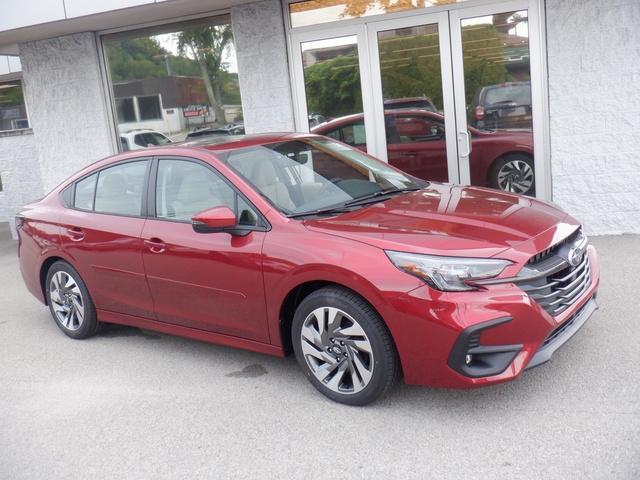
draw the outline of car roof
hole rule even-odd
[[[181,147],[198,147],[213,151],[242,148],[296,139],[311,136],[309,134],[286,132],[278,132],[274,133],[237,135],[209,136],[195,137],[186,141],[171,145]],[[171,148],[169,145],[161,148]]]
[[[432,100],[428,97],[420,96],[422,97],[404,97],[400,98],[388,99],[384,100],[384,105],[391,105],[399,103],[401,104],[404,103],[418,102],[418,101],[422,102],[426,102],[432,104]]]
[[[317,133],[327,131],[326,129],[335,128],[344,125],[348,125],[352,123],[363,119],[364,115],[363,113],[357,113],[336,118],[330,121],[318,125],[310,130],[313,133]],[[426,110],[419,108],[412,108],[408,109],[385,109],[385,116],[390,115],[396,115],[394,114],[405,116],[409,115],[424,116],[430,117],[435,120],[444,121],[443,115],[439,113]]]

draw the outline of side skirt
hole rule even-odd
[[[210,343],[228,346],[266,354],[278,357],[285,357],[284,351],[280,347],[251,340],[177,325],[169,324],[149,319],[97,309],[97,314],[99,321],[116,324],[131,326],[192,339]]]

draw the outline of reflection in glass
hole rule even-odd
[[[447,158],[443,111],[443,97],[438,27],[434,24],[378,32],[379,57],[381,72],[381,79],[384,103],[388,161],[392,165],[419,178],[437,181],[448,181]]]
[[[291,24],[293,28],[306,26],[360,17],[390,13],[450,4],[462,2],[467,0],[307,0],[293,3],[289,5]]]
[[[309,126],[311,128],[335,118],[363,111],[357,43],[357,37],[353,36],[344,37],[301,43],[302,57]]]
[[[535,186],[533,152],[531,84],[527,11],[523,10],[461,20],[467,118],[472,138],[472,151],[470,157],[471,182],[477,185],[486,185],[515,193],[535,195]]]
[[[172,141],[182,141],[188,133],[205,128],[218,131],[229,124],[242,124],[242,112],[232,31],[229,16],[224,16],[170,26],[166,26],[107,37],[104,43],[120,136],[120,145],[123,150],[144,148],[148,146],[165,143],[167,137]]]
[[[24,99],[22,84],[19,80],[10,82],[0,83],[0,131],[22,129],[29,128]]]

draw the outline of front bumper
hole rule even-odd
[[[554,353],[558,349],[571,339],[593,314],[599,308],[594,296],[570,318],[553,331],[551,333],[526,366],[527,369],[535,367],[548,361]]]
[[[556,350],[569,340],[592,315],[597,308],[595,297],[600,281],[598,261],[595,249],[589,245],[587,252],[591,266],[590,285],[567,310],[553,317],[516,284],[491,285],[479,291],[456,293],[438,292],[426,286],[387,300],[381,311],[390,329],[398,350],[406,383],[410,384],[454,388],[471,388],[514,380],[526,369],[547,361]],[[464,362],[467,353],[464,348],[479,348],[481,361],[470,369],[465,369]],[[472,337],[475,329],[481,332]],[[457,358],[452,364],[452,356]]]

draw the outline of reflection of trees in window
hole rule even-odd
[[[323,60],[305,68],[304,73],[305,88],[309,112],[318,113],[331,117],[335,117],[362,112],[362,94],[360,84],[359,62],[356,52],[337,56],[329,60]]]
[[[224,61],[226,49],[233,44],[232,32],[230,24],[198,26],[171,34],[177,43],[177,51],[173,52],[164,47],[166,43],[160,34],[141,37],[110,40],[106,42],[106,50],[112,83],[120,83],[162,77],[175,76],[198,77],[202,78],[202,89],[206,96],[218,119],[224,119],[223,104],[237,105],[241,104],[237,74],[228,71],[229,65]]]
[[[233,41],[231,25],[215,25],[199,27],[181,32],[177,34],[179,52],[183,54],[188,51],[192,54],[199,66],[210,103],[215,112],[217,119],[224,119],[224,112],[222,105],[223,79],[222,73],[226,70],[227,66],[223,61],[223,54],[226,47]]]

